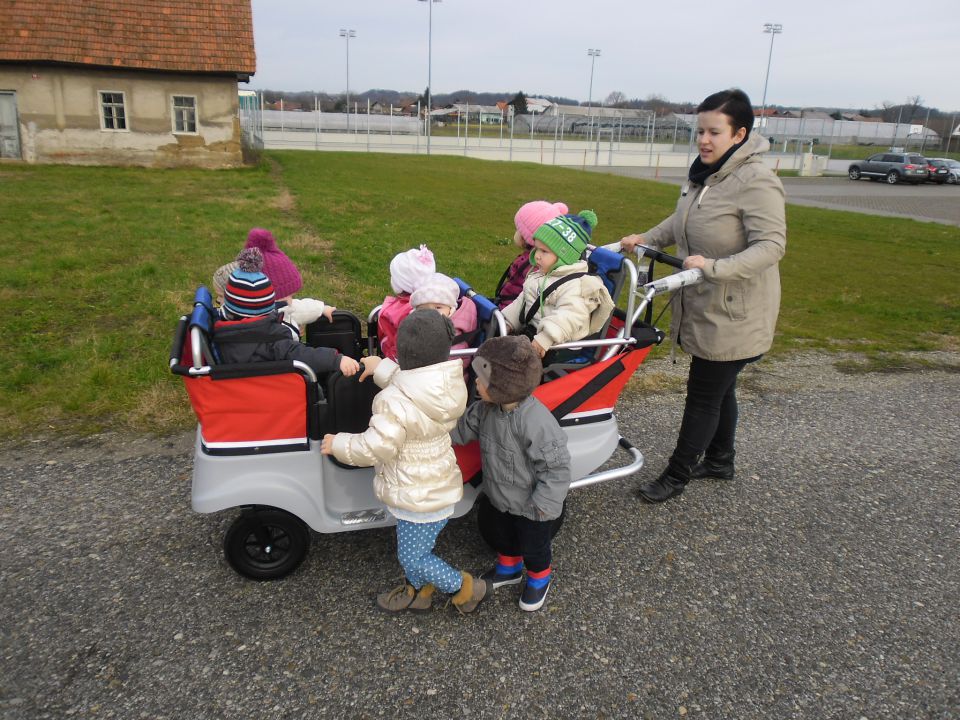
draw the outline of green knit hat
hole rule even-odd
[[[534,240],[538,240],[548,247],[557,257],[557,266],[567,265],[575,263],[581,259],[591,237],[593,228],[597,225],[598,221],[596,214],[591,210],[584,210],[579,213],[560,216],[548,221],[540,226],[533,235]]]

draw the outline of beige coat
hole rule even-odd
[[[360,434],[337,433],[333,442],[333,455],[342,462],[358,466],[375,466],[374,490],[377,496],[387,506],[417,513],[435,513],[455,504],[463,495],[462,477],[452,448],[450,434],[466,407],[467,391],[463,378],[463,363],[458,359],[405,371],[390,359],[383,359],[378,366],[373,379],[383,390],[375,396],[368,430]]]
[[[703,186],[688,182],[684,183],[675,213],[644,234],[644,244],[660,249],[676,244],[678,257],[701,255],[706,257],[703,283],[681,289],[672,300],[671,337],[688,353],[708,360],[725,361],[744,359],[763,354],[772,346],[781,295],[778,263],[785,253],[786,235],[784,191],[779,179],[761,160],[761,154],[769,150],[769,142],[758,134],[752,134],[718,171],[707,178]]]
[[[537,331],[533,339],[546,351],[555,344],[582,339],[600,330],[612,312],[614,304],[603,282],[596,275],[586,275],[562,284],[548,295],[530,323]],[[573,264],[558,267],[545,275],[536,268],[532,269],[524,282],[522,294],[502,310],[505,320],[513,330],[517,330],[523,325],[523,318],[543,290],[562,277],[575,273],[587,272],[588,267],[585,260]]]

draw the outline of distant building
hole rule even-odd
[[[0,157],[19,158],[27,162],[118,165],[226,167],[241,164],[240,129],[238,119],[238,81],[247,81],[256,69],[253,34],[251,0],[219,0],[215,5],[185,0],[89,0],[75,1],[33,0],[4,4],[0,42]]]

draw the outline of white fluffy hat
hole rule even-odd
[[[390,262],[390,273],[391,287],[395,293],[412,293],[424,278],[436,272],[435,260],[432,252],[424,245],[420,245],[419,249],[413,249],[397,254]]]

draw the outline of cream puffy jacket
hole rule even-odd
[[[585,275],[558,286],[546,297],[530,323],[537,331],[533,338],[545,351],[556,344],[582,339],[600,330],[612,312],[614,305],[609,293],[597,275]],[[522,294],[502,310],[505,320],[513,330],[518,330],[523,324],[523,318],[536,301],[542,291],[558,280],[571,274],[588,272],[586,260],[555,268],[545,275],[537,268],[531,269],[524,282]]]
[[[765,353],[771,346],[779,310],[781,292],[778,265],[786,250],[785,201],[781,182],[759,157],[770,148],[768,140],[753,133],[718,171],[708,177],[703,185],[685,182],[674,214],[643,235],[644,243],[658,249],[676,245],[678,257],[701,255],[705,257],[704,282],[681,289],[671,300],[671,336],[687,353],[707,360],[726,361],[745,359]]]
[[[342,462],[358,466],[375,466],[374,490],[377,496],[387,506],[418,513],[434,513],[455,504],[463,495],[462,476],[453,451],[449,434],[466,408],[467,391],[463,378],[463,365],[459,358],[411,370],[401,370],[394,361],[383,359],[372,378],[383,390],[375,396],[368,430],[360,434],[338,433],[333,442],[333,455]]]

